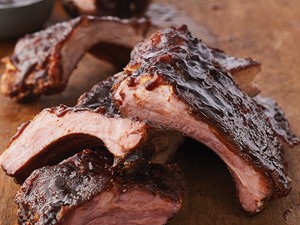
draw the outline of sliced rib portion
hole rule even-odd
[[[8,176],[13,176],[19,183],[23,182],[30,174],[34,170],[46,165],[53,165],[74,154],[83,148],[99,148],[99,146],[105,146],[116,158],[116,165],[124,168],[127,172],[134,171],[146,161],[150,161],[153,156],[153,162],[161,163],[165,163],[171,160],[177,148],[183,141],[183,136],[178,133],[172,132],[163,132],[150,127],[145,123],[126,118],[120,116],[114,106],[110,97],[110,90],[114,80],[113,76],[109,79],[98,84],[89,92],[84,94],[80,99],[76,107],[67,107],[63,105],[43,110],[31,121],[24,123],[19,129],[8,145],[6,150],[0,157],[0,164]]]
[[[103,145],[117,157],[123,157],[131,151],[137,148],[145,142],[148,138],[148,127],[145,123],[133,122],[132,120],[119,117],[108,117],[96,111],[86,108],[70,108],[63,106],[46,109],[37,115],[32,121],[21,126],[17,134],[13,137],[6,150],[0,157],[0,163],[7,175],[14,176],[17,180],[22,181],[35,169],[45,165],[56,163],[73,154],[84,147],[95,148]]]
[[[49,167],[44,167],[33,172],[31,176],[27,179],[18,192],[15,199],[18,207],[19,224],[49,224],[80,225],[85,224],[90,225],[94,224],[117,225],[136,225],[140,224],[155,225],[163,225],[180,210],[184,193],[185,186],[182,174],[177,166],[173,165],[164,166],[155,164],[150,164],[147,170],[134,176],[120,176],[113,168],[113,158],[105,152],[94,152],[85,150],[57,165]]]
[[[110,17],[104,18],[97,18],[89,16],[85,16],[66,22],[59,23],[50,27],[45,30],[26,36],[18,41],[12,56],[8,57],[3,60],[6,64],[6,69],[1,78],[1,91],[6,95],[19,101],[37,97],[43,94],[48,95],[54,94],[64,90],[71,74],[84,54],[93,46],[100,43],[109,43],[131,48],[139,41],[143,39],[143,36],[148,26],[146,20],[122,20]]]
[[[86,147],[93,148],[103,145],[117,157],[123,157],[131,151],[144,144],[149,137],[150,128],[143,122],[139,122],[129,119],[121,117],[116,111],[109,96],[109,92],[113,82],[113,78],[98,84],[98,102],[97,107],[86,107],[83,104],[76,107],[67,107],[63,105],[56,107],[45,109],[35,117],[32,121],[24,123],[19,129],[8,145],[7,150],[0,156],[0,163],[5,172],[10,176],[14,176],[17,180],[22,181],[35,169],[40,167],[58,162],[72,155],[81,149]],[[82,96],[82,101],[86,102]]]
[[[285,114],[284,112],[273,99],[272,99],[258,95],[253,98],[253,99],[258,105],[265,114],[270,122],[274,131],[278,134],[279,137],[291,146],[295,146],[295,145],[299,144],[299,137],[292,133],[288,120],[285,118]]]
[[[264,206],[265,201],[271,198],[285,196],[289,193],[291,188],[286,173],[281,145],[272,129],[271,125],[255,102],[247,95],[240,90],[227,70],[211,58],[207,57],[205,45],[197,39],[192,37],[185,25],[180,28],[172,28],[157,32],[138,46],[134,51],[131,61],[125,69],[123,76],[115,85],[113,97],[118,105],[120,112],[124,115],[136,118],[142,121],[147,120],[153,125],[179,131],[205,144],[217,153],[227,165],[235,181],[239,198],[244,209],[251,213],[259,212]]]
[[[63,0],[63,4],[68,13],[72,16],[85,15],[111,16],[116,16],[121,18],[125,18],[141,16],[146,9],[150,1],[151,0]]]

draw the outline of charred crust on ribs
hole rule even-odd
[[[77,102],[76,108],[88,108],[93,109],[106,114],[108,116],[116,116],[120,114],[115,106],[111,96],[111,89],[114,83],[115,77],[113,76],[97,84],[89,91],[81,95]]]
[[[173,165],[166,165],[150,164],[147,169],[133,176],[122,176],[112,167],[113,163],[113,157],[105,151],[94,152],[89,150],[85,150],[72,157],[54,166],[44,167],[33,172],[30,177],[26,180],[17,194],[15,200],[18,206],[19,224],[58,224],[62,222],[69,224],[80,214],[82,223],[83,224],[93,221],[101,220],[106,217],[116,220],[119,217],[114,213],[118,213],[120,208],[125,211],[129,209],[136,211],[136,213],[128,213],[123,219],[124,222],[131,219],[152,221],[149,216],[149,212],[145,213],[143,209],[146,208],[150,211],[160,210],[162,212],[156,216],[161,216],[163,222],[152,224],[163,224],[179,210],[182,204],[182,200],[185,190],[185,186],[182,174],[177,166]],[[130,194],[136,192],[136,202],[133,196],[124,201]],[[88,214],[82,213],[81,209],[92,209]],[[142,210],[140,204],[143,204]],[[159,204],[155,204],[157,200]],[[157,220],[153,217],[153,221]]]
[[[148,22],[144,19],[139,19],[123,20],[111,17],[101,17],[83,16],[66,22],[58,23],[44,30],[26,36],[18,41],[12,56],[2,59],[6,64],[6,69],[1,78],[1,92],[6,95],[18,101],[28,101],[41,95],[51,95],[60,92],[64,90],[71,74],[77,65],[79,61],[90,48],[96,44],[103,43],[115,44],[129,48],[133,47],[135,43],[143,39],[144,35],[148,28]],[[109,27],[115,31],[108,31]]]
[[[270,191],[261,201],[274,197],[286,196],[291,190],[290,182],[287,176],[283,155],[283,149],[270,123],[259,106],[246,94],[239,89],[228,69],[215,57],[202,42],[192,36],[185,25],[179,28],[172,28],[156,32],[148,39],[136,46],[132,53],[130,62],[125,69],[123,75],[123,81],[117,82],[113,89],[117,105],[126,115],[133,116],[135,108],[124,108],[129,106],[122,106],[128,90],[137,107],[142,107],[146,100],[134,95],[141,91],[150,92],[162,86],[171,87],[174,97],[185,104],[189,115],[197,120],[205,123],[209,126],[212,133],[232,152],[243,159],[251,168],[263,177]],[[256,212],[261,210],[263,203],[257,203]],[[151,122],[151,118],[146,118]]]

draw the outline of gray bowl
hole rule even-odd
[[[44,23],[50,15],[53,7],[54,0],[24,0],[20,1],[10,4],[0,4],[0,39],[16,37],[23,35],[27,33],[33,32],[41,28]]]

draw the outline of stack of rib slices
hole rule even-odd
[[[18,208],[18,219],[20,224],[142,224],[153,225],[164,224],[179,211],[182,205],[185,189],[183,174],[176,165],[170,164],[178,147],[187,136],[206,145],[224,161],[234,180],[239,200],[243,209],[252,214],[260,212],[271,199],[287,196],[291,189],[283,151],[284,142],[292,146],[300,141],[291,133],[283,112],[273,100],[260,96],[259,90],[252,82],[259,70],[261,64],[249,58],[245,59],[230,56],[222,51],[208,47],[198,39],[193,37],[186,26],[161,30],[150,35],[146,21],[140,20],[125,20],[84,16],[70,21],[57,24],[43,31],[26,36],[17,43],[14,54],[6,59],[6,70],[1,79],[1,92],[18,101],[28,101],[44,94],[48,95],[63,91],[72,73],[82,56],[96,45],[101,45],[102,52],[96,55],[104,60],[119,56],[109,50],[119,47],[133,48],[129,62],[122,71],[97,84],[79,98],[77,105],[71,107],[63,105],[45,109],[30,121],[23,124],[11,140],[5,152],[1,155],[0,162],[4,171],[22,185],[15,198]]]

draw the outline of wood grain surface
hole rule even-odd
[[[273,97],[285,111],[295,133],[300,135],[300,88],[300,0],[267,0],[263,1],[225,0],[187,0],[183,1],[171,0],[159,1],[172,5],[187,15],[185,22],[190,23],[194,34],[233,55],[244,57],[250,56],[262,62],[263,70],[257,78],[257,82],[265,96]],[[178,153],[176,160],[184,171],[187,180],[188,190],[183,209],[169,224],[174,225],[211,225],[215,224],[238,225],[263,225],[300,224],[300,210],[298,206],[300,202],[300,146],[287,150],[285,154],[289,167],[289,175],[293,180],[293,190],[288,197],[273,201],[269,205],[263,212],[255,216],[248,216],[241,209],[237,200],[234,185],[231,177],[223,162],[207,148],[190,140],[188,140]],[[22,105],[14,103],[10,99],[0,96],[0,153],[4,150],[9,138],[13,135],[20,124],[30,119],[43,108],[60,104],[73,105],[80,94],[87,90],[106,76],[112,75],[117,70],[111,65],[97,60],[87,54],[73,75],[70,84],[64,93],[50,97],[44,97],[33,104]],[[0,225],[10,225],[17,224],[14,196],[19,187],[0,170]],[[0,41],[0,57],[11,54],[15,40]],[[58,1],[49,23],[67,19]],[[286,223],[283,214],[288,208],[293,208],[293,212],[287,213]]]

